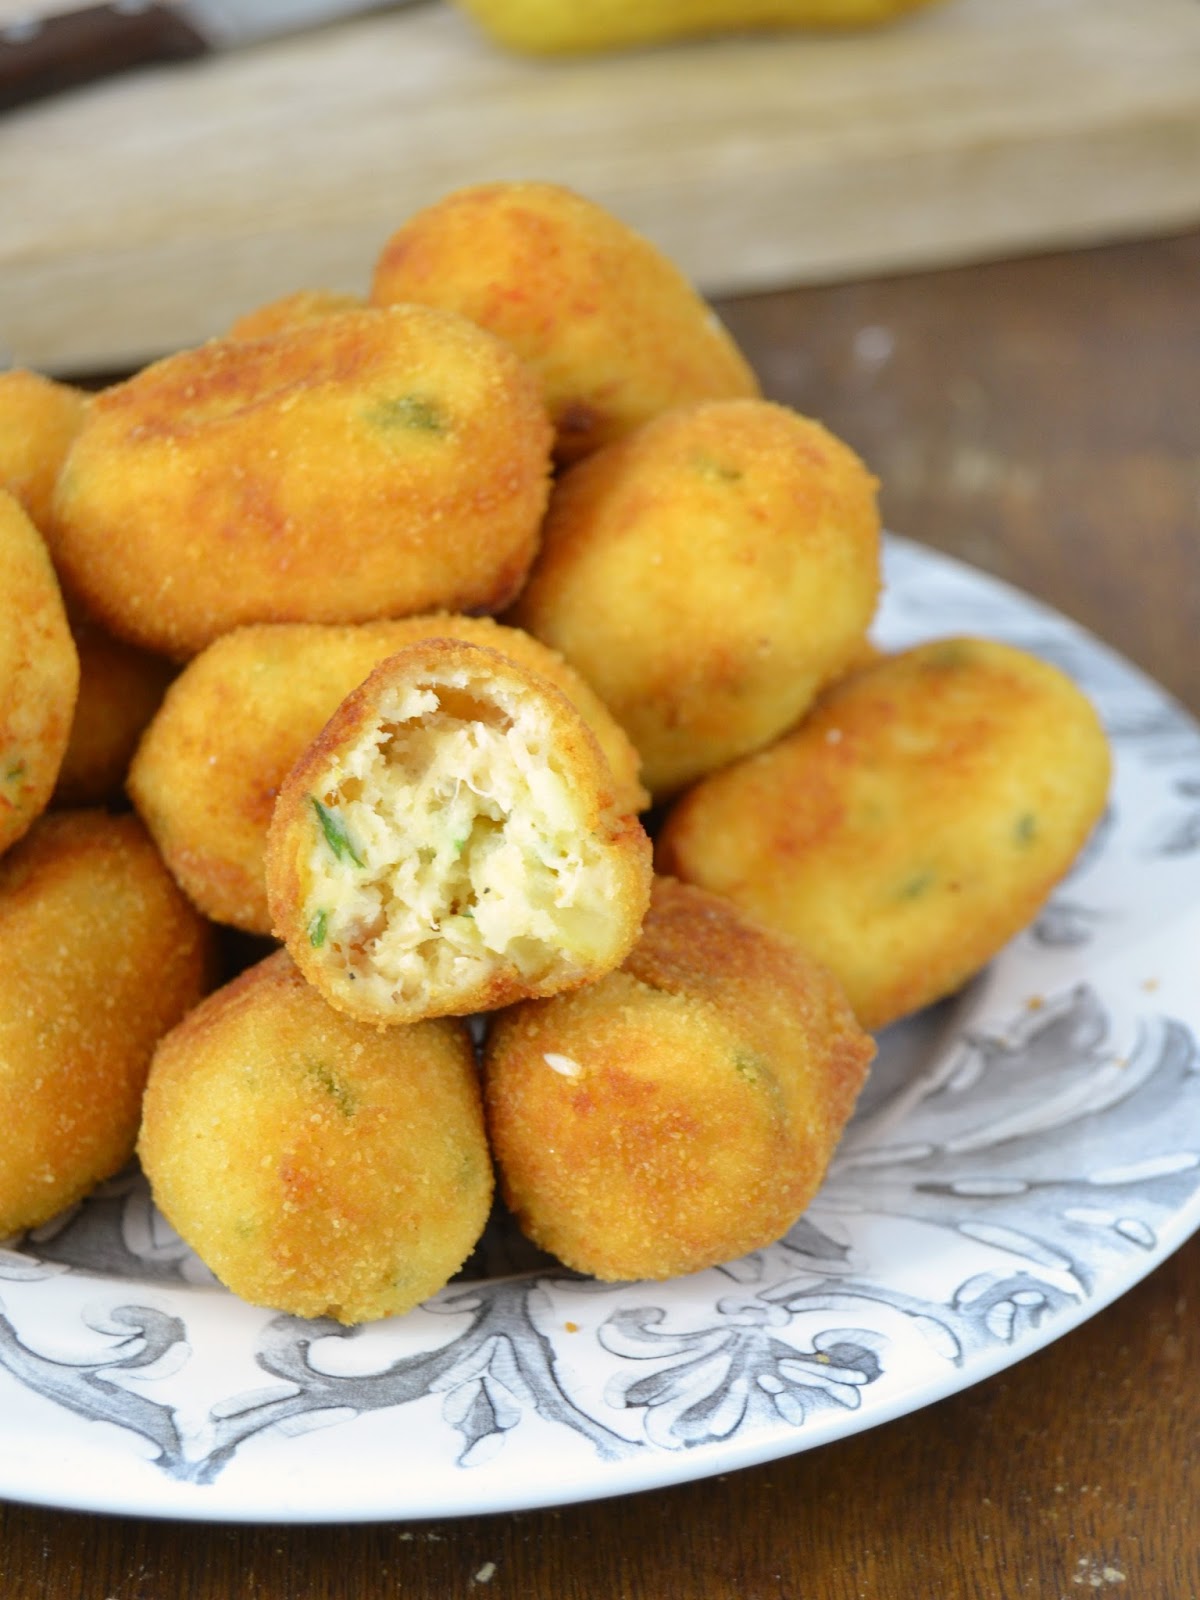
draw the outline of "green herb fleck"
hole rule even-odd
[[[315,796],[310,796],[319,820],[324,837],[335,857],[340,860],[348,859],[356,866],[363,867],[364,863],[352,844],[343,821],[335,812],[328,808]]]
[[[18,760],[7,769],[5,775],[6,781],[15,782],[25,776],[26,768],[24,761]]]
[[[1037,835],[1038,828],[1036,815],[1028,812],[1023,814],[1017,819],[1013,830],[1015,842],[1020,846],[1029,846]]]
[[[447,419],[437,404],[428,398],[413,393],[380,401],[370,408],[368,416],[371,423],[383,428],[395,428],[399,427],[432,434],[442,434],[448,431]]]
[[[902,883],[896,893],[896,899],[903,901],[912,901],[921,897],[933,884],[935,880],[935,875],[931,869],[920,869]]]
[[[929,671],[955,670],[971,664],[975,657],[975,653],[970,641],[961,639],[941,640],[926,648],[923,665]]]
[[[322,907],[314,916],[309,923],[307,931],[310,944],[315,948],[320,948],[326,940],[328,912]]]
[[[357,1108],[357,1099],[348,1086],[338,1078],[331,1068],[319,1061],[307,1060],[304,1065],[309,1075],[322,1090],[326,1094],[332,1099],[339,1112],[344,1116],[349,1117],[353,1116]]]
[[[468,834],[463,836],[452,838],[451,843],[456,856],[461,856],[468,842],[470,835]]]
[[[700,453],[694,459],[695,465],[701,474],[710,479],[729,483],[741,481],[744,475],[742,470],[705,453]]]
[[[739,1052],[734,1055],[734,1066],[737,1074],[752,1083],[758,1083],[760,1074],[759,1064],[755,1057],[749,1054]]]

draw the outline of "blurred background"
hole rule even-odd
[[[301,287],[364,291],[379,246],[408,214],[459,185],[491,178],[545,178],[574,186],[654,239],[710,297],[849,280],[1175,230],[1200,220],[1200,9],[1193,0],[946,0],[909,9],[913,0],[661,0],[577,6],[562,0],[469,0],[478,15],[442,0],[208,0],[71,9],[70,0],[0,0],[0,356],[4,362],[73,374],[118,371],[218,332],[246,308]],[[828,26],[838,11],[855,26]]]

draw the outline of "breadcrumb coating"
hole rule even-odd
[[[20,504],[8,493],[0,489],[0,854],[24,835],[48,805],[66,750],[79,687],[79,659],[67,620],[58,582],[43,540]]]
[[[777,737],[802,716],[819,692],[861,652],[880,589],[880,525],[875,480],[855,452],[818,423],[779,405],[757,400],[714,401],[670,412],[565,473],[553,491],[538,559],[509,618],[557,649],[590,681],[641,752],[645,782],[658,799]]]
[[[500,340],[451,313],[419,305],[326,314],[255,340],[226,338],[168,357],[94,397],[59,475],[53,509],[54,560],[93,616],[120,638],[184,660],[236,625],[264,621],[351,622],[439,609],[498,610],[515,596],[535,552],[548,491],[552,431],[533,378]]]
[[[875,1029],[957,990],[1030,921],[1076,858],[1104,809],[1112,764],[1106,737],[1091,703],[1061,670],[999,641],[958,638],[933,641],[869,665],[836,685],[797,729],[776,745],[701,782],[676,804],[659,836],[659,868],[722,894],[802,945],[838,975],[862,1024]]]
[[[0,1236],[47,1221],[124,1165],[134,1151],[144,1084],[155,1044],[203,995],[212,977],[212,932],[177,889],[136,817],[83,811],[48,814],[0,863],[0,1165]]]
[[[490,1135],[506,1201],[531,1239],[575,1269],[606,1280],[671,1277],[721,1263],[773,1242],[793,1226],[818,1188],[866,1074],[875,1046],[855,1021],[837,982],[789,942],[767,931],[718,896],[659,878],[639,941],[620,970],[575,993],[513,1006],[494,1020],[485,1049],[485,1095]]]
[[[243,1299],[302,1317],[330,1316],[348,1325],[403,1313],[438,1291],[469,1256],[488,1218],[493,1184],[472,1044],[465,1025],[447,1018],[381,1032],[337,1013],[300,976],[285,952],[277,952],[214,994],[164,1040],[154,1056],[138,1148],[157,1205],[216,1276]]]
[[[411,301],[453,309],[506,340],[537,375],[556,431],[555,455],[562,464],[578,459],[663,411],[710,397],[757,395],[757,378],[720,322],[680,271],[652,243],[601,206],[566,188],[543,182],[498,182],[469,187],[447,195],[410,218],[387,242],[375,268],[371,299],[377,304]]]

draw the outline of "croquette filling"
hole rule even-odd
[[[530,982],[601,957],[611,939],[612,907],[619,891],[611,858],[590,833],[571,785],[555,759],[549,719],[517,695],[462,671],[441,682],[397,691],[381,702],[375,723],[311,795],[313,814],[310,891],[305,910],[309,942],[345,963],[349,977],[386,1003],[417,1000],[427,988],[468,993],[500,965],[513,966]]]

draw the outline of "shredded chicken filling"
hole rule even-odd
[[[549,732],[535,710],[465,685],[411,690],[384,705],[372,734],[347,753],[314,798],[314,834],[308,919],[320,942],[347,961],[356,981],[378,986],[392,997],[411,999],[429,983],[468,991],[498,962],[513,963],[528,980],[591,958],[603,945],[615,886],[610,865],[580,820],[578,803],[550,751]]]

